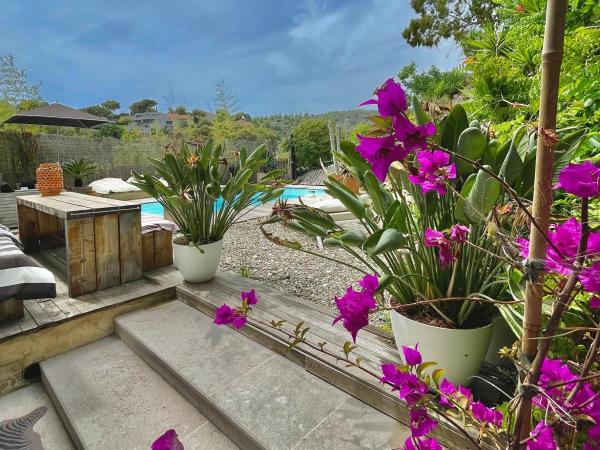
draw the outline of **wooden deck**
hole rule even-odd
[[[182,282],[179,272],[171,266],[159,272],[161,276],[154,275],[155,271],[148,272],[139,280],[77,297],[69,297],[65,274],[40,255],[33,255],[36,260],[54,274],[57,285],[57,297],[52,299],[24,300],[24,317],[18,320],[0,323],[0,341],[10,337],[18,335],[74,318],[74,317],[141,297],[178,285]]]

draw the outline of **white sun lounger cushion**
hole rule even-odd
[[[104,194],[117,193],[139,191],[139,188],[119,178],[106,178],[97,180],[89,184],[93,191],[99,194]]]

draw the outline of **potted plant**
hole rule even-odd
[[[87,159],[88,158],[82,157],[84,158],[74,159],[68,162],[63,163],[62,166],[63,172],[73,178],[74,186],[76,188],[83,188],[83,181],[84,177],[91,175],[96,173],[97,167],[94,163]]]
[[[157,175],[134,173],[132,183],[156,199],[179,228],[181,234],[173,240],[176,265],[186,281],[195,283],[207,281],[214,277],[220,261],[223,247],[223,237],[239,216],[251,208],[279,197],[283,191],[274,181],[282,174],[280,170],[271,171],[257,183],[252,182],[260,168],[267,163],[266,146],[260,146],[250,154],[244,149],[238,153],[234,173],[228,176],[226,183],[222,184],[228,171],[224,171],[223,147],[209,142],[204,145],[192,148],[183,143],[179,150],[168,151],[162,159],[152,159],[151,163]]]
[[[322,238],[325,244],[344,248],[361,263],[356,268],[366,273],[374,273],[379,277],[380,293],[386,292],[391,301],[390,307],[382,303],[377,307],[389,309],[397,347],[414,345],[417,341],[426,361],[436,361],[446,369],[447,379],[462,384],[478,371],[488,349],[494,321],[498,315],[495,301],[512,301],[504,275],[508,259],[503,256],[504,234],[501,229],[503,196],[501,186],[487,171],[497,171],[515,187],[527,183],[522,179],[523,163],[514,140],[500,146],[476,123],[469,125],[464,109],[458,105],[436,127],[413,98],[415,124],[407,115],[407,99],[400,85],[390,78],[377,91],[377,98],[365,102],[378,105],[379,113],[367,135],[359,137],[358,146],[343,141],[336,156],[365,189],[370,199],[367,203],[332,176],[326,183],[327,192],[341,201],[359,222],[361,227],[343,228],[324,212],[302,205],[286,205],[275,209],[278,213],[265,222],[281,222],[285,225]],[[275,243],[304,251],[300,244],[271,236],[263,226],[263,233]],[[477,169],[465,160],[483,160],[487,165]]]

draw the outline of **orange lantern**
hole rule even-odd
[[[52,196],[60,194],[64,186],[63,175],[63,171],[59,163],[43,163],[36,169],[36,174],[37,188],[40,192],[42,196]]]

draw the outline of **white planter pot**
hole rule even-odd
[[[198,246],[181,245],[173,243],[175,262],[185,281],[192,283],[199,283],[208,281],[213,278],[218,268],[221,258],[223,247],[223,240],[212,243]],[[203,253],[199,250],[202,249]]]
[[[427,325],[408,318],[395,311],[391,311],[391,323],[398,350],[402,355],[402,346],[413,346],[418,343],[418,349],[421,353],[424,361],[433,361],[437,363],[436,368],[445,368],[444,377],[453,383],[465,385],[472,381],[468,378],[477,374],[483,361],[489,346],[493,328],[493,324],[474,329],[448,329]]]
[[[510,327],[503,317],[499,315],[493,323],[493,329],[488,350],[485,357],[485,361],[492,364],[504,366],[512,366],[513,364],[509,359],[500,357],[498,353],[501,348],[506,347],[510,347],[517,339]]]

